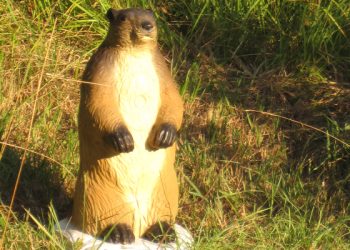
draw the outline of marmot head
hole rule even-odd
[[[156,46],[157,42],[157,31],[156,22],[152,11],[143,9],[133,8],[120,10],[116,10],[111,8],[107,11],[106,16],[110,23],[109,30],[108,34],[105,40],[105,44],[112,46],[129,47],[148,46],[152,47]]]

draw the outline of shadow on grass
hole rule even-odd
[[[226,117],[238,115],[244,119],[247,126],[252,121],[253,126],[269,126],[271,130],[267,130],[262,140],[267,140],[274,137],[275,132],[281,132],[283,140],[263,141],[260,145],[272,145],[265,151],[270,155],[267,161],[259,159],[259,148],[252,148],[251,155],[255,154],[252,160],[257,160],[252,167],[259,169],[256,177],[261,181],[255,181],[253,185],[261,185],[261,189],[265,190],[266,180],[271,181],[273,176],[282,178],[283,186],[292,200],[300,207],[320,205],[319,209],[329,214],[340,214],[348,210],[348,203],[350,199],[350,148],[326,135],[328,133],[338,138],[344,142],[350,145],[350,85],[345,83],[329,82],[316,76],[308,75],[289,75],[275,71],[260,73],[255,76],[249,76],[240,70],[233,61],[231,66],[217,64],[215,58],[201,57],[198,72],[200,76],[201,89],[197,90],[194,82],[186,90],[190,93],[203,93],[200,97],[202,104],[201,117],[205,116],[212,105],[227,103],[234,107],[236,111],[230,114],[226,114]],[[188,138],[197,134],[202,134],[210,138],[216,133],[229,135],[225,123],[220,127],[213,127],[209,122],[199,127],[197,121],[185,128],[192,133],[187,133]],[[241,158],[237,160],[242,162],[242,155],[248,153],[237,153],[232,142],[228,144],[223,143],[214,149],[221,153],[220,159],[236,155]],[[286,157],[281,164],[280,159],[274,157],[273,146],[279,144],[286,149]],[[294,122],[264,114],[244,112],[246,110],[262,111],[296,120]],[[313,126],[326,132],[326,134],[302,125],[302,123]],[[260,200],[262,204],[268,199],[260,195],[252,201]],[[221,138],[215,142],[225,142],[225,138]],[[274,206],[278,211],[278,203],[274,200]],[[193,114],[189,114],[188,120],[193,119]],[[300,190],[296,189],[298,184],[302,184]],[[281,198],[280,207],[285,206]],[[261,178],[260,173],[264,173],[265,177]],[[307,207],[311,212],[314,207]],[[273,132],[272,127],[277,128]],[[210,144],[210,140],[206,140]]]
[[[52,202],[56,211],[58,218],[63,218],[70,214],[72,205],[72,201],[64,186],[64,179],[61,175],[58,167],[38,157],[33,157],[32,155],[28,155],[25,162],[17,191],[14,202],[13,209],[19,219],[25,219],[26,215],[25,209],[29,210],[34,216],[43,222],[47,222],[50,202]],[[0,161],[0,196],[1,200],[4,205],[10,205],[11,199],[19,169],[23,152],[7,147]]]
[[[239,84],[232,75],[225,73],[222,78],[224,81],[219,88],[210,90],[211,95],[210,102],[219,102],[215,97],[224,95],[230,103],[242,110],[248,109],[260,110],[279,115],[313,126],[335,136],[350,145],[350,89],[348,85],[331,82],[325,82],[316,78],[301,76],[303,77],[293,76],[295,77],[281,76],[273,73],[252,79],[241,80]],[[350,148],[344,144],[336,141],[325,134],[293,122],[275,117],[254,113],[246,113],[258,124],[263,124],[274,119],[279,119],[279,128],[283,133],[287,148],[287,161],[283,165],[283,173],[289,176],[300,175],[306,188],[315,195],[315,200],[317,199],[329,202],[330,212],[340,212],[347,208],[350,200]]]

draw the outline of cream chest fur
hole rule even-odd
[[[150,131],[156,120],[160,105],[160,83],[152,59],[152,54],[148,52],[128,51],[120,53],[116,62],[115,75],[115,80],[117,92],[117,98],[119,106],[119,110],[134,140],[134,150],[129,153],[122,153],[117,156],[110,158],[110,164],[115,168],[118,184],[125,195],[125,202],[130,204],[135,210],[131,211],[134,215],[134,231],[136,235],[149,225],[146,219],[149,213],[152,191],[154,187],[159,179],[160,170],[164,164],[166,153],[165,149],[160,149],[156,151],[150,151],[146,149],[146,142]]]

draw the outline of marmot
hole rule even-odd
[[[175,140],[182,122],[183,104],[175,83],[157,45],[157,27],[152,11],[135,8],[121,10],[109,9],[106,15],[109,21],[109,30],[105,39],[89,61],[83,75],[78,123],[80,148],[80,165],[74,198],[72,221],[75,226],[85,232],[97,236],[101,235],[113,242],[130,243],[140,237],[157,241],[154,237],[161,236],[164,230],[174,231],[172,227],[178,208],[178,186],[176,174],[173,166],[175,158]]]

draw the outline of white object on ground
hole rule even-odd
[[[124,244],[116,244],[104,242],[100,239],[84,233],[78,230],[71,224],[69,219],[67,218],[60,221],[56,228],[57,230],[62,232],[62,233],[69,241],[73,242],[82,241],[82,246],[81,250],[132,250],[187,250],[191,249],[193,242],[193,238],[189,232],[184,228],[177,224],[176,223],[174,227],[177,237],[177,242],[168,244],[162,244],[162,245],[148,241],[144,239],[138,239],[132,244],[122,245]]]

